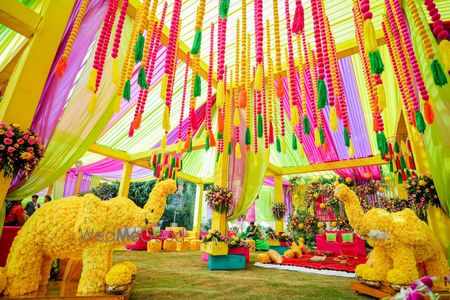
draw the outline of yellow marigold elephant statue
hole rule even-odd
[[[24,295],[37,291],[39,287],[47,285],[52,260],[56,258],[82,259],[83,267],[78,289],[78,294],[91,294],[105,291],[105,276],[112,265],[112,258],[113,248],[122,242],[121,237],[116,234],[130,227],[146,227],[156,225],[164,212],[167,195],[175,193],[176,185],[174,180],[169,179],[158,183],[153,189],[146,204],[142,209],[135,205],[133,201],[125,197],[117,197],[107,201],[102,201],[91,193],[81,197],[68,197],[60,200],[47,203],[34,213],[19,232],[13,243],[7,260],[6,269],[7,284],[4,294],[13,296]]]
[[[346,213],[351,225],[359,236],[366,239],[373,248],[373,265],[364,264],[358,265],[355,271],[356,275],[370,281],[385,281],[392,284],[406,285],[419,278],[417,263],[424,263],[427,271],[426,275],[435,276],[439,279],[444,279],[449,270],[442,248],[428,225],[419,219],[411,209],[405,209],[399,212],[391,213],[379,208],[373,208],[364,213],[360,205],[360,201],[354,192],[345,185],[340,183],[335,190],[335,196],[344,203]]]

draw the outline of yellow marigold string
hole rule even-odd
[[[251,140],[251,132],[250,127],[251,117],[250,112],[251,114],[250,95],[249,96],[250,90],[250,65],[249,61],[250,55],[250,37],[251,36],[247,35],[247,40],[246,44],[247,48],[246,55],[247,60],[245,66],[246,81],[245,82],[245,90],[247,91],[246,96],[247,94],[246,101],[247,101],[246,106],[246,134],[245,138],[246,150],[248,151],[250,150]]]
[[[73,44],[78,34],[79,28],[80,26],[86,10],[86,8],[89,2],[89,0],[82,0],[79,11],[78,11],[72,30],[70,34],[66,45],[63,53],[57,64],[56,69],[56,73],[59,77],[63,76],[64,73],[67,66],[67,60],[72,50]]]
[[[273,0],[273,15],[274,21],[275,43],[275,51],[276,59],[275,57],[276,66],[276,70],[275,75],[276,81],[274,81],[275,87],[276,92],[277,90],[277,97],[279,100],[280,108],[281,136],[284,137],[285,133],[284,115],[283,102],[284,91],[282,73],[281,45],[280,24],[279,13],[278,0]],[[279,144],[279,141],[276,142]]]

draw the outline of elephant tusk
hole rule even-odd
[[[368,234],[368,238],[369,237],[376,240],[384,240],[389,238],[389,236],[387,232],[378,230],[370,230]]]

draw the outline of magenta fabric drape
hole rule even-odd
[[[67,26],[56,55],[37,108],[31,126],[40,136],[45,147],[51,138],[68,99],[69,93],[75,83],[76,77],[79,71],[85,64],[85,58],[90,46],[95,39],[107,9],[106,0],[91,0],[86,9],[85,15],[79,29],[79,32],[74,42],[71,54],[67,61],[67,67],[63,77],[57,77],[55,73],[55,67],[63,52],[75,20],[81,1],[77,1]],[[10,186],[8,193],[15,192],[25,181],[25,177],[20,172],[13,180]]]
[[[249,222],[255,222],[256,220],[256,212],[255,205],[257,200],[258,202],[258,199],[256,199],[252,204],[248,210],[246,214],[246,220]]]
[[[75,195],[74,194],[76,185],[78,178],[79,177],[81,173],[80,172],[75,170],[72,170],[67,173],[65,183],[63,196],[66,197]],[[81,183],[79,191],[81,193],[89,191],[91,182],[92,176],[88,174],[82,174],[83,177]]]
[[[288,185],[283,185],[283,202],[286,206],[286,212],[284,217],[284,221],[287,222],[289,217],[292,213],[293,212],[292,201],[292,192]]]

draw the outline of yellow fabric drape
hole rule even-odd
[[[64,191],[66,178],[66,174],[65,174],[58,179],[58,180],[53,183],[53,199],[56,200],[63,198]]]

